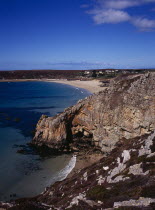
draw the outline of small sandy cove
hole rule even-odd
[[[67,178],[69,178],[73,176],[75,174],[76,174],[83,169],[90,166],[91,165],[97,162],[102,158],[105,156],[101,153],[95,153],[95,152],[91,154],[91,153],[89,154],[82,152],[78,154],[77,154],[76,158],[77,157],[75,166],[72,171],[68,174]]]
[[[86,81],[76,80],[65,80],[61,79],[63,80],[59,79],[61,80],[57,79],[49,79],[45,81],[55,82],[58,83],[65,84],[73,86],[80,88],[86,89],[87,90],[92,93],[99,93],[97,92],[101,91],[105,89],[105,87],[100,87],[101,83],[99,80],[90,80]]]
[[[93,154],[86,154],[81,153],[77,154],[77,158],[75,166],[71,172],[67,177],[69,178],[71,177],[78,172],[84,168],[89,166],[98,161],[102,158],[103,158],[103,154],[99,153],[100,154],[95,153],[97,154],[91,153]],[[47,80],[49,83],[49,81],[59,83],[65,84],[85,89],[92,93],[96,93],[105,89],[105,87],[100,87],[101,83],[99,80],[91,80],[87,81],[75,80]]]

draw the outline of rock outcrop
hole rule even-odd
[[[54,209],[100,209],[124,207],[129,207],[141,209],[148,207],[148,209],[155,209],[155,192],[154,188],[155,184],[155,130],[150,133],[152,134],[147,134],[134,138],[128,140],[123,138],[116,143],[116,147],[112,151],[107,157],[103,158],[97,163],[87,168],[83,169],[72,177],[61,182],[57,182],[36,199],[38,203],[45,203]]]
[[[36,209],[40,210],[61,209],[59,210],[72,209],[96,210],[109,209],[146,209],[151,210],[155,209],[155,74],[152,73],[141,76],[122,78],[113,82],[108,90],[95,95],[91,96],[86,99],[81,101],[76,105],[65,110],[65,112],[52,118],[43,115],[38,123],[35,137],[33,143],[37,145],[45,145],[56,150],[70,149],[73,142],[81,140],[82,142],[86,141],[109,153],[96,163],[79,171],[72,176],[45,189],[43,193],[33,198],[20,199],[9,203],[0,203],[0,208],[14,210],[32,210]]]
[[[95,164],[83,169],[71,177],[60,182],[56,182],[53,186],[49,187],[41,194],[33,198],[25,199],[20,199],[8,204],[1,202],[0,207],[5,209],[16,210],[35,210],[33,209],[41,210],[45,209],[48,210],[52,209],[54,210],[58,209],[63,210],[67,209],[88,210],[118,209],[146,209],[151,210],[155,209],[155,130],[150,133],[139,137],[128,139],[123,138],[116,143],[116,146],[108,156],[103,158]]]
[[[78,102],[76,105],[66,109],[63,113],[53,117],[42,116],[37,125],[35,136],[32,143],[40,146],[45,145],[56,150],[62,151],[71,148],[72,143],[77,141],[80,136],[80,141],[87,142],[99,148],[104,152],[108,152],[113,149],[117,141],[123,137],[127,139],[143,135],[143,134],[150,133],[155,127],[155,73],[150,73],[140,76],[130,76],[123,78],[116,78],[111,84],[109,88],[102,92],[98,93]]]

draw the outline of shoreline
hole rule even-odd
[[[75,152],[76,158],[76,162],[74,167],[68,174],[66,178],[70,178],[71,177],[83,169],[95,163],[104,157],[104,154],[100,153],[92,152],[87,154],[87,153],[82,152],[78,154],[77,153],[77,156]]]
[[[43,80],[49,82],[50,82],[63,84],[68,85],[79,88],[84,89],[88,91],[93,94],[96,93],[97,93],[106,89],[108,87],[102,87],[100,86],[101,84],[99,80],[87,80],[89,81],[75,80],[55,79],[50,79],[46,80]]]
[[[83,152],[76,154],[76,152],[73,154],[76,155],[76,161],[74,166],[70,172],[68,174],[65,179],[71,177],[83,169],[95,163],[105,156],[101,153],[98,153],[94,152],[88,153],[90,152],[89,149],[87,154],[86,154]],[[49,80],[44,80],[42,81],[57,83],[72,86],[78,88],[84,89],[87,91],[88,91],[93,94],[97,93],[106,89],[108,87],[103,87],[99,86],[101,85],[99,80],[90,80],[86,81],[76,80],[56,79],[47,79]]]
[[[55,79],[41,79],[43,80],[35,79],[27,79],[23,80],[6,80],[0,81],[1,82],[27,82],[32,81],[49,82],[58,83],[75,87],[79,88],[84,89],[87,91],[88,91],[93,94],[103,90],[106,88],[104,87],[100,87],[100,85],[101,85],[99,80],[90,80],[86,81],[76,80]],[[75,174],[79,171],[91,165],[96,162],[103,157],[103,154],[92,153],[90,154],[88,150],[88,154],[83,153],[81,152],[77,154],[75,152],[76,157],[76,161],[74,166],[71,171],[69,171],[68,175],[67,173],[65,179],[68,178],[69,178]]]
[[[81,80],[75,80],[59,79],[12,79],[8,80],[0,80],[0,82],[29,82],[33,81],[48,82],[58,83],[72,86],[78,88],[84,89],[88,91],[93,94],[96,93],[97,93],[106,89],[108,87],[101,87],[101,85],[100,81],[96,79],[92,80],[83,80],[85,81]]]

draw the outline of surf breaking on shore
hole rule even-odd
[[[58,177],[60,178],[57,178],[61,181],[65,179],[71,172],[75,167],[77,159],[76,155],[73,155],[67,166],[59,172]]]

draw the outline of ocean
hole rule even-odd
[[[67,85],[48,82],[37,81],[35,82],[1,82],[0,85],[0,200],[6,201],[17,198],[34,196],[40,193],[48,186],[56,181],[64,179],[74,166],[76,161],[76,157],[66,154],[58,156],[42,157],[37,154],[28,147],[27,144],[33,137],[36,124],[42,114],[46,114],[50,117],[62,112],[66,108],[75,104],[78,100],[87,97],[91,93],[85,90]],[[23,148],[26,152],[22,154],[16,152]]]

